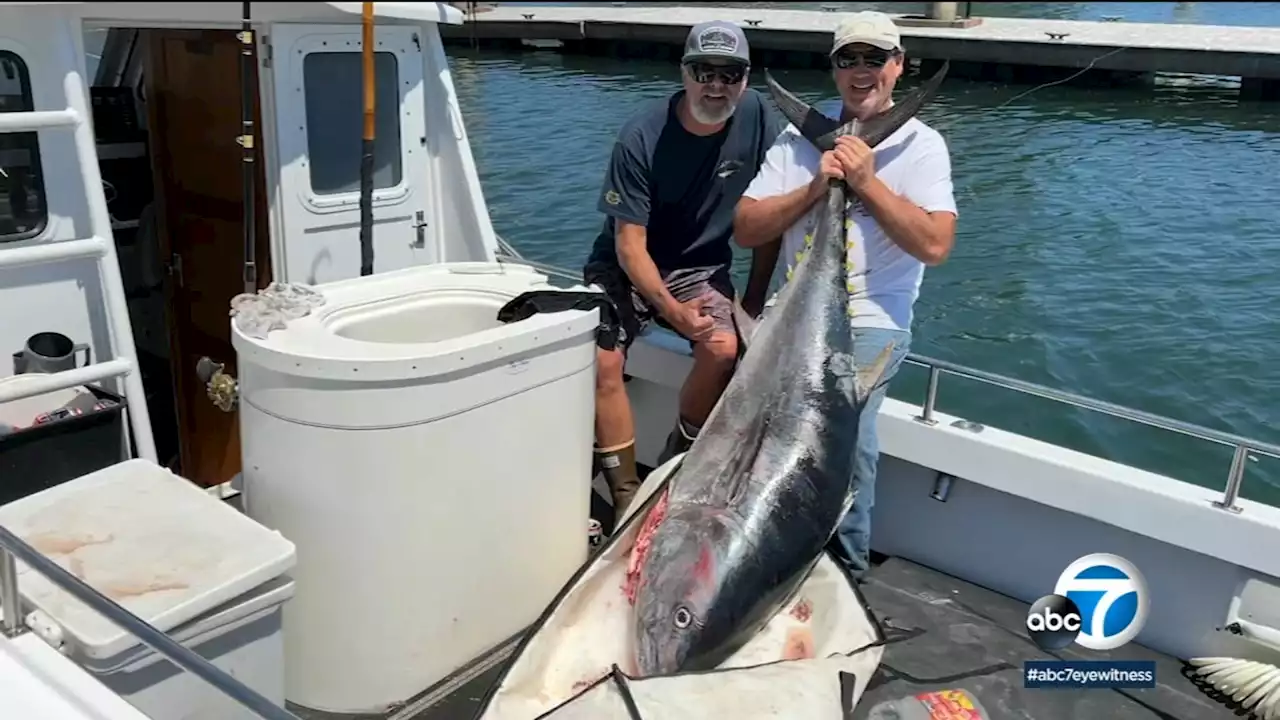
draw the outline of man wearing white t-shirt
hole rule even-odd
[[[788,279],[813,239],[819,202],[827,195],[828,179],[843,178],[855,197],[849,212],[851,223],[846,237],[850,322],[861,355],[855,358],[860,367],[872,364],[883,347],[893,342],[894,356],[866,405],[857,440],[854,485],[857,491],[854,505],[836,533],[851,574],[859,578],[869,567],[870,519],[878,457],[876,419],[889,382],[909,349],[913,311],[926,265],[941,264],[952,250],[957,216],[947,144],[936,131],[914,118],[872,150],[858,137],[840,137],[833,152],[821,153],[790,124],[771,147],[760,170],[738,204],[735,219],[735,241],[745,248],[761,248],[780,241]],[[904,54],[898,29],[886,14],[861,11],[846,17],[835,32],[831,58],[835,83],[840,95],[839,106],[818,108],[840,122],[867,119],[891,107],[893,90],[904,69]]]

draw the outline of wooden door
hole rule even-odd
[[[242,149],[236,140],[241,131],[240,45],[233,31],[144,30],[148,61],[146,86],[161,257],[170,258],[167,295],[180,443],[181,474],[199,485],[209,486],[230,480],[241,468],[237,413],[220,411],[210,400],[195,368],[203,356],[226,366],[224,372],[236,375],[235,353],[230,341],[229,301],[243,290],[243,212]],[[270,281],[269,239],[259,129],[255,155],[255,208],[259,289]],[[251,79],[255,101],[255,127],[261,129],[256,63]]]

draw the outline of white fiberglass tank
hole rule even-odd
[[[499,308],[525,291],[557,289],[532,268],[504,263],[456,263],[424,266],[315,286],[325,303],[259,340],[232,324],[238,364],[245,503],[248,515],[290,538],[298,547],[297,593],[285,613],[286,693],[289,701],[317,711],[376,714],[405,701],[531,625],[586,558],[593,440],[597,309],[542,313],[507,325],[497,319]]]

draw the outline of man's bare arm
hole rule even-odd
[[[785,194],[759,199],[742,196],[735,210],[734,227],[735,242],[742,248],[755,248],[778,239],[787,229],[793,225],[817,202],[825,196],[827,188],[825,179],[820,174],[814,181]]]
[[[928,212],[916,205],[910,200],[895,193],[878,178],[873,177],[857,191],[868,210],[892,241],[906,252],[927,265],[937,265],[946,260],[954,244],[956,215],[946,211]]]
[[[752,318],[759,317],[766,301],[770,282],[774,273],[781,246],[781,239],[779,238],[771,242],[756,246],[753,250],[751,267],[742,302],[743,308]]]
[[[647,249],[647,232],[645,227],[616,219],[616,250],[619,263],[638,292],[652,304],[665,317],[670,318],[678,312],[680,305],[667,289],[658,270]]]
[[[737,244],[745,248],[752,248],[769,243],[781,237],[786,230],[794,225],[819,201],[827,196],[830,181],[844,176],[843,168],[832,153],[825,153],[821,158],[817,172],[809,183],[784,194],[757,199],[743,195],[738,204],[735,213],[734,233]]]

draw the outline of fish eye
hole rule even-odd
[[[692,615],[686,607],[682,606],[676,609],[673,618],[675,626],[679,629],[686,629],[692,622]]]

